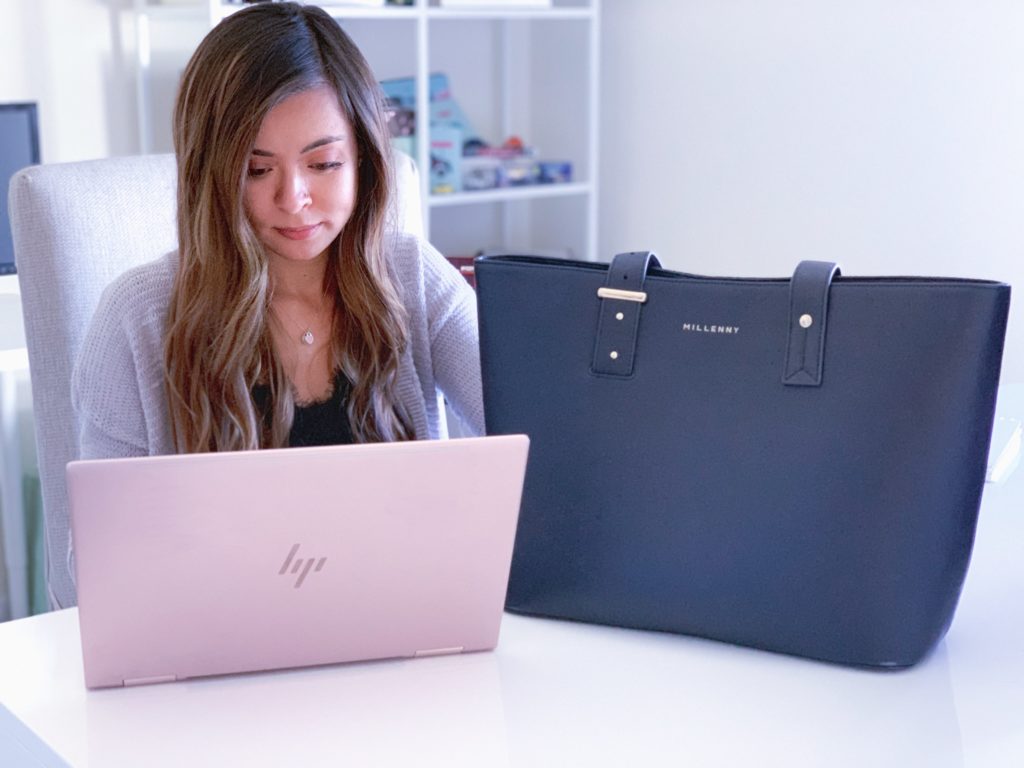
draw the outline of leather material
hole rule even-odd
[[[600,306],[592,371],[597,375],[632,376],[637,333],[643,301],[617,298],[602,298]],[[631,252],[617,255],[609,268],[605,287],[620,291],[641,293],[649,266],[661,266],[652,252]]]
[[[832,280],[841,272],[835,263],[814,261],[803,261],[797,267],[791,280],[790,293],[789,336],[787,350],[784,384],[796,386],[819,386],[822,381],[824,362],[829,296]]]
[[[942,637],[952,619],[969,561],[983,484],[1010,296],[1010,286],[993,282],[930,278],[849,278],[813,265],[797,271],[797,280],[708,278],[649,268],[642,284],[648,300],[639,306],[630,375],[608,375],[594,368],[595,333],[608,306],[627,303],[595,298],[610,274],[605,264],[503,255],[476,260],[486,421],[489,434],[528,433],[531,447],[506,607],[517,612],[696,635],[844,664],[892,666],[914,665]],[[791,370],[794,328],[803,313],[813,318],[799,366]],[[784,377],[818,381],[815,386],[787,386]]]

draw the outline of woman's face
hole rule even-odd
[[[322,255],[343,229],[354,208],[357,190],[357,151],[354,133],[339,105],[336,95],[326,85],[289,97],[271,110],[263,121],[250,157],[244,191],[244,201],[249,221],[271,257],[295,262],[310,261]]]

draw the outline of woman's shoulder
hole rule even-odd
[[[79,351],[72,377],[72,401],[81,421],[80,445],[83,456],[99,457],[143,454],[156,451],[169,452],[168,431],[156,414],[162,414],[163,360],[163,331],[177,264],[177,254],[168,254],[161,258],[129,269],[113,280],[103,292]]]
[[[429,258],[430,254],[424,252],[434,249],[430,244],[417,235],[401,231],[393,231],[388,233],[385,245],[391,263],[400,269],[420,269],[424,258]]]
[[[425,282],[430,283],[438,279],[449,280],[453,272],[457,273],[444,256],[430,243],[417,235],[404,232],[391,232],[386,243],[389,261],[399,281],[406,285],[418,285]]]
[[[164,292],[169,295],[174,282],[178,261],[177,250],[151,261],[130,268],[114,279],[105,290],[107,294],[122,297],[127,301],[140,292],[147,298],[154,293]]]
[[[178,262],[177,252],[171,252],[155,260],[130,268],[112,281],[103,292],[97,310],[97,318],[125,319],[135,322],[139,316],[156,312],[162,317],[166,310],[173,286]]]

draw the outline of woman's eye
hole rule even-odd
[[[343,163],[339,161],[327,161],[329,162],[313,163],[310,167],[318,171],[324,171],[333,170],[341,167]]]
[[[248,176],[251,178],[258,178],[268,173],[270,169],[265,167],[248,167]]]

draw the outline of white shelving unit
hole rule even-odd
[[[429,113],[428,90],[430,72],[447,72],[454,96],[477,130],[488,142],[497,144],[513,134],[538,147],[541,158],[573,163],[574,182],[444,194],[430,193],[428,140],[416,142],[426,236],[448,255],[469,255],[480,250],[556,253],[596,259],[598,167],[600,0],[555,0],[546,8],[487,7],[473,8],[440,7],[439,0],[417,0],[414,6],[361,7],[320,3],[356,41],[380,78],[415,77],[418,133],[422,134]],[[139,131],[142,152],[170,151],[170,111],[177,80],[191,50],[215,23],[246,6],[213,0],[177,1],[134,0],[137,24]],[[177,48],[160,47],[165,27],[177,41]]]

